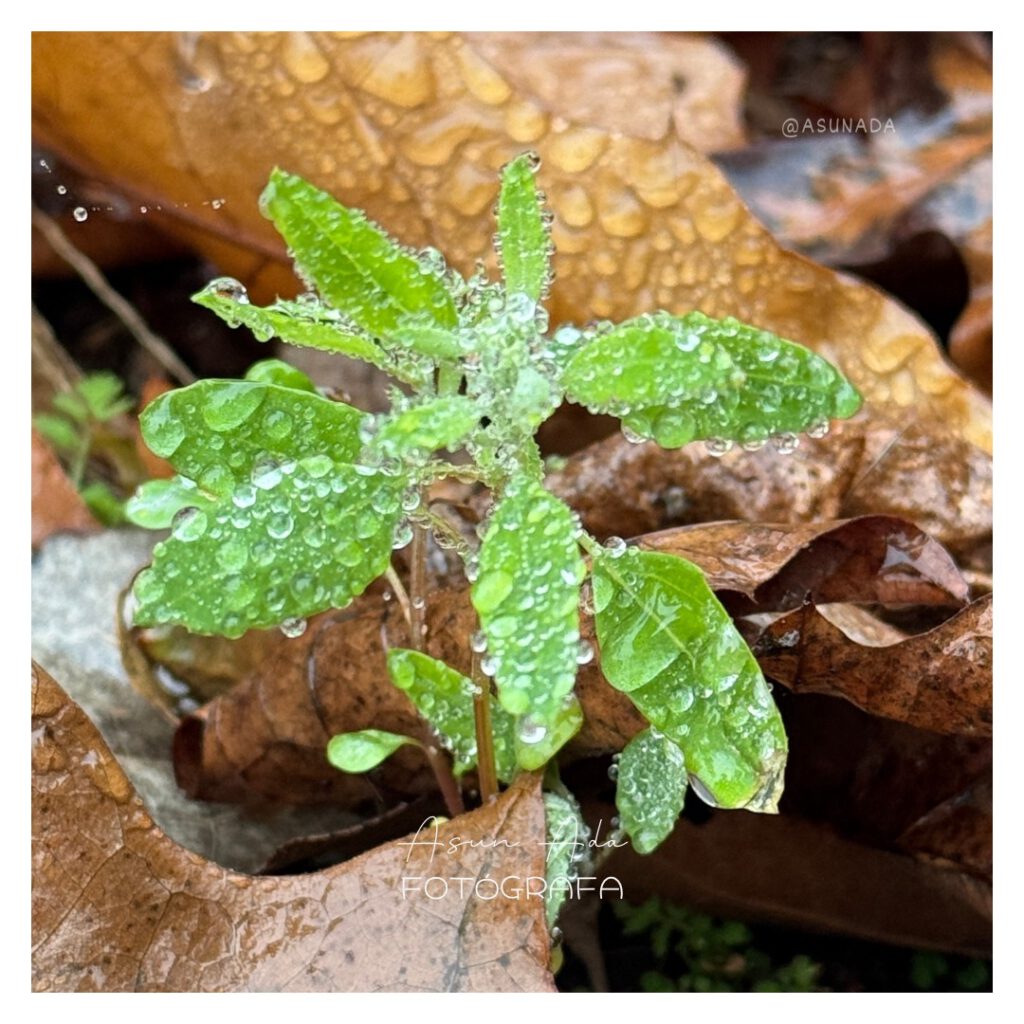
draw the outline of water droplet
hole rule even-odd
[[[733,448],[733,443],[730,439],[716,438],[709,438],[705,440],[705,448],[708,454],[716,458],[721,457],[728,453]]]
[[[793,433],[785,432],[772,437],[771,442],[776,451],[780,454],[791,454],[798,448],[800,440],[798,435]]]
[[[627,543],[623,538],[616,536],[608,537],[604,546],[606,552],[610,557],[615,558],[621,557],[627,551]]]
[[[584,665],[589,663],[593,660],[594,654],[594,650],[592,644],[585,639],[581,639],[578,643],[577,648],[576,660],[578,665]]]
[[[623,423],[621,429],[623,436],[628,443],[633,444],[639,444],[643,443],[648,439],[643,436],[624,424]]]
[[[197,540],[205,534],[208,524],[208,519],[206,513],[195,507],[188,507],[180,510],[176,513],[172,521],[172,533],[175,538],[187,542]]]
[[[279,512],[271,516],[267,522],[267,532],[272,538],[280,540],[287,538],[292,532],[294,525],[292,517],[286,512]]]
[[[78,222],[85,222],[88,218],[88,212],[83,206],[79,206],[74,209],[73,214],[74,219]]]
[[[493,677],[497,670],[497,659],[492,655],[488,655],[481,660],[480,664],[480,668],[484,675],[491,677]]]
[[[695,794],[704,802],[710,806],[714,807],[718,807],[718,801],[697,776],[691,773],[689,776],[689,783]]]
[[[617,781],[620,769],[618,763],[612,762],[607,769],[608,778],[613,781]]]
[[[221,277],[214,280],[207,286],[207,290],[217,296],[235,301],[241,304],[249,304],[248,294],[244,285],[236,279],[229,277]]]
[[[393,537],[392,544],[393,549],[397,550],[405,547],[413,540],[414,529],[411,523],[406,520],[399,523],[395,530]]]
[[[808,436],[814,439],[819,439],[828,435],[830,427],[828,419],[819,419],[810,424],[806,431]]]
[[[66,195],[68,190],[66,186],[62,184],[56,187],[56,190],[59,195]]]
[[[465,561],[464,570],[467,581],[471,583],[475,582],[479,575],[479,561],[476,556],[472,556]]]
[[[487,639],[485,634],[481,631],[476,631],[471,635],[470,642],[471,650],[477,653],[482,653],[486,651],[487,647]]]
[[[283,635],[289,638],[296,638],[302,635],[306,630],[308,621],[304,618],[289,618],[280,623],[280,630]]]
[[[263,490],[271,490],[279,484],[283,477],[282,467],[276,460],[270,457],[260,457],[253,465],[250,476],[254,486]]]
[[[543,723],[538,721],[532,715],[525,715],[519,722],[517,729],[517,737],[523,744],[532,745],[540,742],[547,736],[547,728]]]

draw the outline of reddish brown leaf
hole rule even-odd
[[[992,620],[991,595],[983,597],[931,631],[898,641],[869,646],[870,637],[853,638],[831,619],[833,612],[809,606],[780,616],[750,641],[765,674],[798,693],[835,694],[870,712],[941,733],[990,736],[992,725]]]
[[[978,875],[992,877],[992,779],[985,779],[934,808],[907,829],[899,841],[901,846],[940,863],[962,864]]]
[[[33,429],[32,434],[32,548],[36,548],[54,533],[65,531],[84,533],[96,532],[101,526],[93,517],[49,446]]]
[[[542,898],[490,898],[491,885],[473,892],[479,879],[544,877],[544,815],[538,778],[524,775],[494,803],[441,826],[437,837],[446,847],[432,860],[433,849],[392,843],[331,869],[295,877],[250,877],[229,872],[176,845],[154,826],[130,784],[87,717],[44,671],[33,668],[33,986],[36,991],[488,991],[553,990]],[[465,895],[450,881],[447,894],[433,900],[407,886],[403,900],[402,878],[468,878]],[[481,843],[449,852],[448,842],[456,837]]]
[[[946,550],[912,524],[892,517],[867,516],[851,520],[790,526],[737,522],[710,523],[649,534],[640,539],[640,547],[681,556],[700,565],[712,586],[734,614],[794,608],[808,601],[818,604],[834,601],[893,604],[964,604],[968,597],[968,586]]]

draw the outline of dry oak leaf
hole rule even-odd
[[[68,477],[53,451],[43,438],[33,428],[32,433],[32,546],[35,550],[52,534],[64,531],[84,533],[96,532],[101,528]]]
[[[335,867],[303,876],[255,877],[233,873],[180,847],[158,830],[91,722],[44,671],[33,666],[33,989],[43,991],[553,991],[543,899],[495,897],[481,879],[544,878],[544,813],[538,778],[524,775],[492,804],[441,826],[437,838],[445,845],[431,864],[431,849],[391,843]],[[462,897],[455,882],[436,900],[408,888],[403,900],[402,877],[467,877]],[[449,839],[482,840],[482,846],[449,852]]]
[[[193,797],[225,801],[334,802],[349,804],[428,792],[433,783],[416,748],[402,748],[377,771],[367,775],[340,774],[327,765],[322,754],[331,735],[373,727],[413,736],[419,727],[416,712],[407,696],[389,683],[384,646],[408,646],[407,628],[400,607],[366,594],[346,610],[297,638],[282,642],[268,661],[233,689],[182,721],[174,741],[174,762],[179,784]],[[709,573],[709,583],[728,600],[762,595],[787,608],[797,607],[809,596],[899,603],[911,596],[922,603],[959,604],[965,593],[962,579],[944,551],[907,523],[870,516],[862,520],[811,527],[754,526],[745,559],[725,566],[718,545],[729,524],[712,524],[658,535],[649,542],[666,550],[678,539],[681,551]],[[646,724],[627,697],[606,684],[596,661],[580,669],[576,687],[586,715],[583,727],[568,751],[577,757],[616,751]],[[471,670],[468,638],[479,626],[465,590],[431,591],[426,611],[428,652],[466,674]],[[583,617],[582,636],[594,642],[592,619]],[[889,560],[903,568],[893,573]],[[763,545],[758,556],[753,539]]]
[[[863,611],[853,623],[844,608],[806,606],[777,618],[748,639],[764,673],[796,693],[819,693],[840,696],[866,711],[939,733],[972,736],[992,736],[992,596],[987,594],[928,632],[898,639],[882,624],[875,624],[873,636],[865,632]]]
[[[509,37],[446,34],[196,33],[44,33],[33,36],[33,109],[35,130],[44,142],[150,205],[161,203],[165,225],[264,295],[295,290],[282,245],[253,202],[277,163],[370,213],[408,244],[437,246],[464,272],[489,253],[498,168],[512,156],[531,147],[545,160],[540,179],[553,212],[557,280],[550,300],[554,321],[629,317],[653,308],[735,316],[807,345],[838,364],[866,395],[868,419],[905,425],[913,416],[933,425],[932,434],[952,436],[988,452],[991,446],[991,405],[944,361],[929,330],[904,308],[873,289],[781,249],[747,210],[715,165],[683,141],[668,118],[658,138],[606,129],[536,84],[539,71],[511,76],[488,52],[511,44]],[[621,80],[583,69],[603,51],[597,46],[580,48],[572,62],[556,61],[559,80],[595,80],[591,109],[621,110]],[[527,37],[515,62],[518,69],[559,52]],[[654,34],[647,44],[653,55],[670,50],[675,40]]]

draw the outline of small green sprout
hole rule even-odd
[[[714,806],[774,812],[781,792],[788,740],[758,664],[696,566],[678,557],[638,550],[618,538],[597,539],[584,530],[576,513],[544,487],[544,464],[533,434],[565,399],[618,417],[631,440],[650,439],[670,449],[703,439],[712,454],[774,442],[790,451],[800,431],[820,436],[831,420],[855,414],[862,399],[840,371],[809,350],[736,320],[657,312],[625,321],[550,329],[544,302],[551,279],[550,219],[536,185],[537,159],[528,153],[507,163],[501,176],[496,240],[504,281],[490,281],[482,268],[465,280],[434,250],[413,251],[398,244],[371,221],[294,175],[275,169],[260,204],[283,236],[310,291],[297,299],[254,306],[238,281],[219,278],[194,299],[264,341],[273,338],[370,362],[404,385],[391,391],[391,411],[373,415],[323,396],[301,372],[273,359],[256,365],[243,380],[205,380],[155,399],[141,416],[144,439],[180,476],[144,485],[129,504],[129,517],[144,526],[172,528],[135,584],[137,624],[178,623],[196,632],[240,636],[245,630],[278,625],[295,636],[309,615],[346,605],[380,575],[403,587],[390,564],[393,549],[413,543],[407,606],[413,645],[388,651],[388,672],[450,751],[454,776],[476,770],[484,799],[519,771],[547,769],[549,803],[575,831],[584,827],[551,762],[584,721],[574,689],[578,668],[594,655],[580,637],[581,605],[595,618],[602,672],[612,686],[627,694],[651,724],[622,753],[617,784],[622,827],[642,853],[653,850],[671,831],[689,787]],[[431,532],[462,559],[481,629],[469,639],[477,670],[469,678],[423,652],[426,539]],[[494,497],[477,545],[425,502],[428,487],[447,477],[478,482]],[[329,758],[344,771],[369,770],[408,739],[367,729],[331,739]]]
[[[116,525],[124,521],[124,503],[105,481],[97,479],[86,481],[86,473],[90,458],[97,447],[102,447],[100,435],[104,427],[133,407],[133,399],[125,394],[123,382],[113,373],[99,372],[86,375],[71,388],[55,395],[52,401],[53,412],[39,414],[33,417],[34,428],[50,442],[67,465],[69,478],[95,516],[106,525]]]

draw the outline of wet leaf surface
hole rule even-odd
[[[191,237],[206,255],[255,288],[291,293],[282,251],[253,203],[275,161],[327,188],[348,206],[363,208],[409,244],[434,244],[466,271],[488,251],[498,167],[529,147],[545,160],[540,181],[553,212],[557,278],[552,298],[554,319],[624,318],[654,308],[737,317],[806,345],[837,364],[866,396],[868,421],[903,424],[911,413],[940,433],[986,450],[992,441],[989,403],[946,366],[931,335],[911,314],[878,292],[781,249],[747,211],[719,171],[678,137],[667,118],[653,137],[610,130],[594,113],[583,119],[557,92],[545,99],[506,74],[474,37],[378,34],[341,38],[320,34],[93,34],[86,45],[74,34],[37,36],[34,47],[34,124],[40,136],[134,192],[162,198],[167,228]],[[584,48],[558,69],[561,81],[589,77],[603,62]],[[526,67],[546,44],[524,36],[517,68]],[[648,38],[649,62],[673,46],[671,37]],[[591,103],[614,105],[619,95],[610,86]],[[97,82],[90,68],[105,65],[110,77]],[[89,91],[72,86],[88,79]]]
[[[100,525],[89,511],[80,495],[71,482],[50,446],[33,429],[32,434],[32,548],[37,548],[52,534],[64,531],[87,533],[99,530]]]
[[[748,639],[766,674],[797,692],[839,695],[868,711],[940,733],[991,736],[992,723],[992,595],[979,599],[931,631],[895,641],[889,636],[850,636],[851,628],[829,608],[806,607],[783,615]]]
[[[33,668],[33,986],[36,991],[494,991],[552,991],[543,899],[486,899],[473,894],[477,881],[488,878],[544,876],[544,813],[537,779],[526,775],[493,804],[439,828],[438,839],[508,840],[508,845],[459,848],[444,870],[474,880],[463,899],[452,885],[444,897],[430,900],[420,892],[402,897],[402,879],[435,873],[427,851],[393,842],[332,869],[295,877],[255,877],[235,874],[182,849],[158,830],[90,721],[45,672]]]

